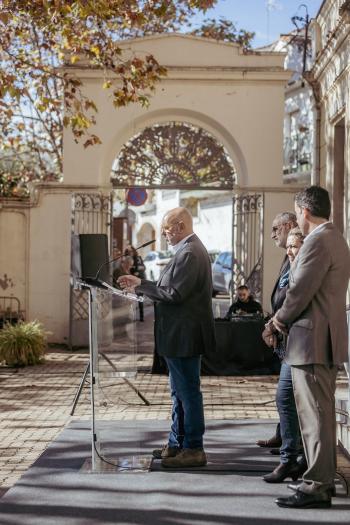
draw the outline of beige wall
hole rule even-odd
[[[264,82],[240,83],[231,82],[207,84],[203,82],[197,83],[193,81],[183,84],[177,81],[165,81],[163,92],[160,88],[156,96],[152,98],[151,108],[147,110],[134,106],[115,111],[111,105],[106,93],[99,96],[99,107],[98,124],[93,131],[101,138],[103,145],[84,150],[82,146],[74,143],[68,133],[65,137],[64,182],[71,184],[98,184],[105,187],[110,185],[110,173],[113,162],[125,142],[146,127],[154,124],[178,120],[191,123],[207,130],[220,142],[224,144],[236,167],[239,186],[279,186],[283,183],[281,178],[283,147],[283,135],[282,131],[284,111],[283,83]],[[89,78],[87,94],[95,99],[98,86],[97,82]]]
[[[56,342],[66,342],[68,337],[69,323],[69,306],[70,250],[71,210],[71,190],[51,189],[43,189],[40,195],[40,200],[37,206],[31,208],[30,221],[29,299],[28,319],[39,319],[52,334],[49,339]]]
[[[21,310],[27,311],[28,306],[28,298],[26,286],[28,279],[27,271],[28,267],[28,214],[29,210],[14,202],[12,206],[9,204],[0,208],[0,296],[13,297],[19,298]]]

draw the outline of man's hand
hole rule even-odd
[[[123,290],[127,291],[128,292],[134,292],[136,286],[137,286],[141,284],[141,279],[136,276],[132,275],[124,275],[120,277],[119,277],[117,281],[117,282]]]
[[[262,334],[262,337],[265,343],[268,347],[276,348],[277,344],[277,339],[274,326],[272,322],[272,320],[270,320],[266,325],[265,323],[265,328]]]
[[[277,314],[272,318],[272,322],[277,331],[282,332],[280,333],[288,334],[288,330],[286,325],[284,325],[281,321],[280,322],[276,316]]]

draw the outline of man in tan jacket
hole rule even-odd
[[[329,220],[331,206],[328,191],[314,185],[297,194],[295,198],[295,208],[298,224],[306,238],[291,270],[288,290],[283,304],[274,317],[275,327],[281,331],[289,331],[285,361],[292,366],[293,387],[308,468],[300,485],[288,486],[296,492],[290,497],[276,499],[276,503],[281,507],[303,508],[330,507],[336,469],[336,436],[335,405],[334,398],[337,367],[348,360],[348,338],[346,318],[346,294],[350,273],[350,251],[341,233]]]

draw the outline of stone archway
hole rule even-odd
[[[135,54],[147,52],[154,55],[160,63],[166,65],[169,75],[161,81],[152,95],[149,109],[133,104],[115,111],[109,91],[100,88],[105,72],[99,68],[87,69],[83,62],[72,65],[77,78],[82,79],[82,93],[98,102],[98,119],[92,131],[101,139],[101,144],[93,148],[85,148],[76,142],[68,129],[64,129],[64,182],[37,186],[29,213],[28,245],[26,279],[30,284],[28,295],[28,316],[40,319],[53,334],[51,341],[67,342],[69,330],[69,286],[71,259],[72,195],[98,194],[108,199],[112,188],[110,173],[113,160],[127,142],[147,127],[172,122],[184,122],[205,130],[224,146],[233,162],[237,172],[233,190],[241,194],[264,194],[264,223],[261,227],[266,240],[265,257],[268,262],[264,270],[265,308],[268,308],[268,298],[282,255],[270,245],[269,226],[275,213],[291,208],[293,190],[282,187],[282,138],[284,98],[284,86],[290,75],[284,68],[284,54],[267,51],[242,52],[238,45],[180,34],[164,34],[120,42],[120,46]],[[85,221],[85,211],[77,214],[84,216],[78,225],[86,231],[102,232],[109,223],[94,210]],[[251,225],[242,223],[241,232],[250,231]],[[238,217],[247,214],[237,210]]]

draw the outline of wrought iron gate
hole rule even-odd
[[[88,233],[100,233],[107,234],[109,239],[111,234],[111,197],[97,193],[74,193],[72,197],[71,222],[71,228],[72,240],[74,235]],[[88,343],[88,331],[87,327],[88,317],[88,303],[87,294],[85,291],[74,289],[73,268],[73,263],[74,253],[72,247],[71,262],[70,307],[69,346],[86,346]]]
[[[233,274],[232,281],[232,294],[235,294],[238,286],[245,284],[249,287],[257,300],[262,301],[263,252],[264,205],[264,198],[263,194],[240,194],[233,197],[233,232],[232,236],[233,252],[232,262],[233,266],[232,270]]]

